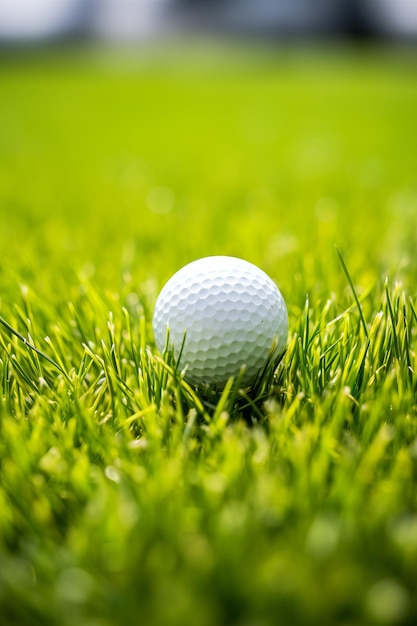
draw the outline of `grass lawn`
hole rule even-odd
[[[205,48],[201,46],[156,50],[66,50],[2,52],[0,68],[0,623],[27,626],[185,626],[331,626],[413,625],[417,623],[417,252],[417,168],[416,164],[417,72],[415,49],[327,46],[316,48]],[[156,297],[164,282],[186,262],[212,253],[240,256],[260,266],[276,281],[287,302],[289,317],[288,349],[274,376],[261,380],[256,389],[227,388],[221,397],[191,388],[154,345],[151,321]]]

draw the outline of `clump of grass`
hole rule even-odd
[[[356,621],[371,613],[379,579],[403,600],[404,616],[414,614],[411,571],[407,567],[415,546],[403,540],[402,527],[413,537],[413,482],[417,433],[415,355],[416,307],[400,284],[371,289],[359,296],[349,275],[352,303],[341,313],[335,298],[313,305],[307,300],[300,318],[292,319],[288,348],[280,364],[269,363],[253,388],[243,389],[231,379],[221,394],[192,388],[178,370],[172,354],[157,355],[144,314],[133,324],[131,312],[121,304],[104,300],[91,286],[83,297],[83,307],[74,301],[38,347],[33,340],[44,335],[47,307],[25,295],[25,314],[17,304],[11,324],[1,318],[2,444],[2,555],[6,566],[1,576],[3,614],[33,624],[45,619],[69,624],[77,614],[88,624],[90,613],[123,623],[138,609],[161,623],[177,623],[203,603],[207,611],[198,621],[203,624],[262,615],[268,620],[278,608],[296,623],[312,623],[311,614],[332,620],[345,611]],[[159,604],[166,591],[178,596],[171,613]],[[335,586],[335,571],[343,579],[343,589]],[[377,312],[367,321],[363,308]],[[87,310],[96,312],[93,328]],[[321,569],[320,594],[316,574]]]

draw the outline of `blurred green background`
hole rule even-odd
[[[64,283],[70,288],[81,270],[103,286],[119,289],[123,282],[146,291],[152,304],[156,287],[181,265],[196,257],[217,253],[243,256],[259,264],[272,275],[292,303],[302,304],[306,292],[322,295],[337,288],[340,272],[333,247],[336,243],[346,255],[351,272],[362,286],[389,274],[410,281],[416,278],[417,199],[414,132],[417,107],[417,64],[413,50],[327,45],[320,47],[197,47],[126,50],[56,50],[52,52],[3,53],[0,71],[0,201],[2,266],[23,270],[28,282],[42,291],[44,283],[66,281],[54,291],[61,296]]]

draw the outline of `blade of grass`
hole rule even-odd
[[[360,302],[359,298],[352,280],[339,248],[335,245],[336,252],[339,258],[344,273],[350,287],[358,309],[361,321],[366,337],[369,343],[369,334],[363,312]]]

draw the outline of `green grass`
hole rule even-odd
[[[417,291],[417,187],[414,132],[417,107],[417,63],[407,50],[330,47],[317,49],[183,49],[155,51],[56,51],[5,56],[0,66],[0,623],[51,626],[171,625],[218,626],[415,624],[417,620],[417,383],[416,379]],[[157,293],[171,273],[193,258],[216,253],[241,256],[261,266],[278,284],[288,304],[290,330],[287,350],[273,377],[269,369],[253,390],[232,383],[220,397],[193,389],[182,379],[171,356],[156,353],[150,321]]]

